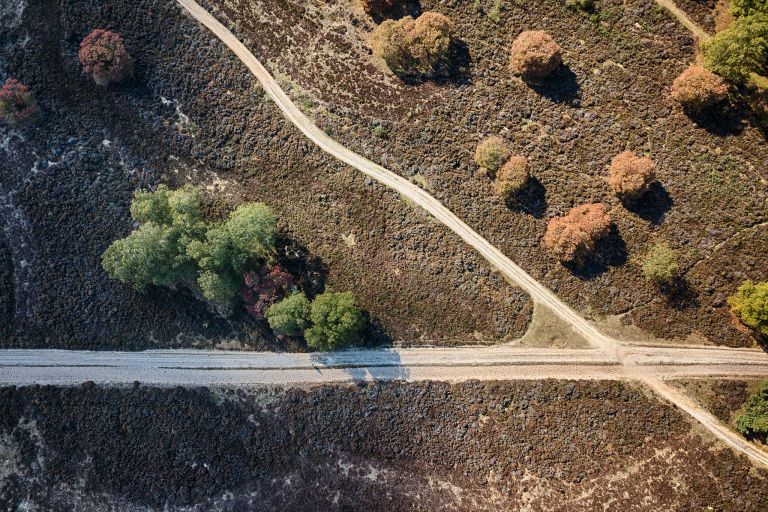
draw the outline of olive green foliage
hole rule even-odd
[[[676,254],[665,242],[661,242],[654,245],[643,258],[642,263],[642,271],[644,276],[650,281],[657,283],[669,283],[677,276],[679,268]]]
[[[173,191],[161,184],[155,192],[137,191],[130,208],[132,218],[141,226],[125,238],[115,241],[104,253],[102,262],[105,270],[111,277],[125,283],[130,283],[139,291],[145,290],[148,285],[198,287],[206,299],[216,302],[225,302],[234,297],[243,283],[242,273],[249,264],[262,264],[273,250],[276,220],[270,209],[265,204],[255,203],[241,205],[223,223],[207,224],[200,214],[199,191],[190,185]]]
[[[768,15],[754,15],[739,18],[728,28],[720,32],[702,46],[704,54],[704,64],[706,68],[736,83],[746,83],[752,73],[764,76],[768,70]]]
[[[269,307],[266,312],[265,316],[272,330],[278,335],[285,335],[296,336],[301,334],[309,325],[310,311],[310,303],[306,296],[302,293],[295,293]]]
[[[499,137],[494,136],[485,139],[476,147],[475,156],[475,162],[481,167],[487,170],[493,176],[505,163],[510,158],[511,153],[503,139]]]
[[[768,0],[733,0],[731,7],[732,14],[737,17],[748,16],[755,14],[764,14],[768,15]]]
[[[344,348],[357,339],[358,335],[365,325],[365,321],[361,311],[355,306],[353,294],[349,292],[337,292],[327,291],[315,298],[311,305],[310,318],[312,325],[309,329],[305,330],[304,335],[308,346],[320,350],[330,350]]]
[[[768,282],[755,283],[750,280],[747,280],[739,286],[736,294],[728,299],[730,305],[732,310],[744,324],[763,335],[768,335]]]
[[[748,437],[756,437],[764,440],[768,438],[768,380],[761,384],[755,392],[746,402],[744,413],[737,418],[736,427],[738,431]]]

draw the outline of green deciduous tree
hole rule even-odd
[[[320,350],[331,350],[345,347],[355,340],[365,325],[365,321],[361,311],[354,304],[354,298],[351,292],[337,292],[327,291],[315,298],[311,305],[310,318],[312,326],[304,332],[308,346]]]
[[[738,17],[743,16],[749,16],[755,14],[764,14],[768,15],[768,0],[733,0],[731,7],[731,11],[733,15]]]
[[[732,310],[744,324],[754,329],[763,335],[768,335],[768,282],[755,283],[751,280],[747,280],[738,287],[737,293],[728,300]]]
[[[764,76],[768,70],[768,15],[754,15],[739,18],[728,28],[720,32],[710,40],[703,44],[704,62],[706,68],[736,83],[746,83],[752,73]]]
[[[302,293],[295,293],[274,304],[267,309],[265,316],[272,330],[278,335],[285,335],[296,336],[301,334],[309,325],[311,311],[309,299]]]
[[[757,437],[763,440],[768,439],[768,381],[764,381],[746,402],[744,413],[737,418],[736,425],[737,430],[748,437]]]

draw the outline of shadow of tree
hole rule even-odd
[[[548,206],[546,199],[546,190],[538,178],[532,177],[527,180],[524,187],[507,200],[505,204],[507,208],[529,214],[536,218],[542,218]]]
[[[659,288],[666,297],[667,304],[674,309],[679,311],[698,308],[700,305],[697,292],[685,277],[682,277],[670,283],[660,285]]]
[[[378,349],[350,350],[327,352],[315,352],[310,355],[310,359],[314,367],[320,372],[325,368],[334,367],[342,369],[348,374],[353,381],[404,380],[408,379],[410,375],[410,370],[402,365],[399,350],[390,347]]]
[[[684,109],[685,114],[699,127],[715,135],[721,136],[736,135],[740,134],[743,130],[743,120],[749,116],[749,112],[744,106],[730,103],[724,103],[716,107],[704,110],[700,112]]]
[[[575,74],[566,64],[562,64],[553,74],[539,82],[530,81],[526,81],[526,84],[537,93],[554,102],[576,106],[580,105],[581,94],[579,85]]]
[[[626,263],[628,256],[626,245],[619,232],[615,224],[611,227],[608,235],[597,242],[594,250],[586,259],[581,262],[570,262],[562,264],[575,276],[584,281],[592,279],[607,271],[609,267],[616,266],[620,266]]]
[[[306,294],[310,299],[324,290],[329,271],[328,267],[319,257],[311,255],[308,249],[300,242],[284,234],[279,234],[276,241],[276,260],[279,265],[294,277],[294,281],[298,289]]]
[[[654,182],[651,186],[649,191],[640,198],[636,200],[626,200],[622,201],[625,208],[629,211],[654,224],[660,224],[663,220],[666,214],[674,204],[671,197],[663,185],[659,182]]]
[[[468,46],[463,40],[455,40],[451,43],[450,56],[444,63],[439,64],[432,76],[416,75],[405,73],[396,73],[399,78],[407,85],[417,85],[429,81],[441,85],[449,84],[458,85],[466,85],[471,83],[470,67],[471,65],[471,57]]]

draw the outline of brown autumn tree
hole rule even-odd
[[[396,20],[385,20],[375,30],[372,39],[372,47],[374,54],[383,59],[392,71],[399,74],[422,76],[435,76],[447,73],[455,29],[454,25],[450,19],[443,15],[435,12],[426,12],[415,19],[409,16]]]
[[[359,0],[362,5],[364,10],[369,14],[379,15],[388,12],[398,4],[401,0]]]
[[[527,160],[524,156],[518,155],[514,155],[508,159],[504,165],[499,169],[496,175],[496,180],[494,184],[494,189],[496,193],[502,200],[506,201],[510,199],[524,187],[530,177]]]
[[[715,106],[725,100],[728,95],[728,86],[724,79],[701,66],[694,64],[681,73],[674,81],[671,88],[670,98],[680,104],[685,110],[697,113]]]
[[[612,221],[604,205],[600,203],[580,205],[572,209],[565,216],[553,218],[549,221],[544,239],[544,243],[548,250],[562,262],[581,262],[593,251],[597,241],[606,236],[609,232]]]
[[[613,192],[622,200],[635,200],[639,198],[649,190],[652,183],[656,180],[655,171],[656,167],[654,162],[650,158],[644,157],[639,157],[630,151],[624,151],[613,158],[611,163],[608,183]]]
[[[513,73],[527,80],[540,80],[546,77],[556,70],[562,64],[562,49],[546,31],[524,31],[513,41],[510,52],[510,68]]]

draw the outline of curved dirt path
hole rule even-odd
[[[655,0],[656,3],[667,10],[680,21],[680,23],[693,33],[696,38],[701,42],[708,41],[711,37],[706,31],[690,19],[685,12],[680,9],[674,2],[674,0]]]
[[[293,102],[248,48],[239,41],[234,34],[207,11],[193,0],[177,0],[179,4],[231,49],[256,77],[269,97],[276,103],[286,118],[308,138],[323,150],[343,162],[355,168],[389,188],[394,190],[413,201],[462,238],[465,242],[476,250],[505,276],[529,294],[534,301],[547,306],[559,317],[572,327],[592,345],[612,355],[617,349],[617,342],[604,335],[547,289],[466,224],[435,198],[411,182],[341,145],[318,128]]]
[[[427,211],[463,239],[509,279],[529,294],[534,301],[547,307],[557,316],[568,324],[594,347],[598,348],[604,361],[612,363],[620,363],[631,377],[645,382],[659,394],[691,415],[723,442],[757,462],[767,464],[766,456],[745,440],[731,433],[707,412],[661,381],[658,375],[629,360],[627,347],[622,347],[619,341],[603,334],[539,282],[534,279],[433,197],[417,186],[394,173],[341,145],[326,134],[304,115],[251,52],[218,20],[193,0],[176,0],[188,13],[206,27],[236,54],[260,82],[267,95],[274,101],[288,120],[321,149],[343,162],[408,198]],[[670,0],[655,0],[667,8],[695,33],[702,30],[689,20]],[[452,373],[448,367],[441,376]],[[552,378],[554,373],[548,372],[547,377]]]

